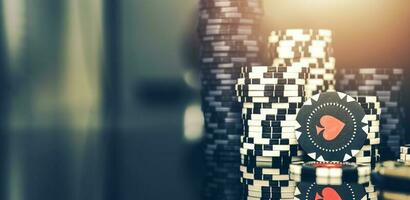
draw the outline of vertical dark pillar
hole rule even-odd
[[[3,5],[1,0],[0,1],[0,155],[2,162],[0,165],[0,177],[7,177],[6,174],[8,159],[8,135],[7,131],[8,119],[8,115],[9,109],[8,111],[9,93],[9,79],[7,67],[7,57],[5,31],[3,15]],[[6,199],[7,183],[7,178],[2,178],[0,181],[0,199]]]
[[[120,194],[119,190],[121,187],[119,175],[119,153],[118,149],[119,131],[119,121],[121,109],[120,75],[121,65],[120,57],[121,48],[120,44],[121,40],[121,25],[120,21],[121,9],[120,10],[121,1],[117,0],[104,0],[104,55],[105,53],[102,82],[103,88],[103,114],[104,112],[103,126],[105,130],[104,139],[106,142],[106,182],[105,195],[107,200],[114,199],[120,199],[119,194]]]

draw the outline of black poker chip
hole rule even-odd
[[[231,24],[240,25],[253,25],[255,26],[261,24],[261,22],[259,19],[255,18],[209,18],[205,19],[199,19],[198,22],[198,26],[201,27],[207,26],[210,25],[233,25]]]
[[[246,66],[242,68],[242,72],[245,73],[249,73],[254,72],[258,73],[259,72],[296,72],[307,73],[310,71],[308,67],[302,67],[294,68],[286,66]]]
[[[308,77],[307,73],[296,73],[278,72],[265,72],[267,73],[257,74],[259,79],[268,78],[286,78],[301,79],[305,79]],[[251,79],[257,77],[252,77],[252,74],[247,74],[241,73],[240,76],[242,78]]]
[[[262,7],[263,4],[261,0],[242,1],[236,1],[238,0],[233,1],[223,0],[201,0],[199,3],[201,9],[207,8],[226,7],[238,6],[239,7]]]
[[[290,138],[285,136],[281,133],[260,133],[258,137],[260,137],[262,139],[268,139],[275,140],[279,139]],[[244,135],[242,136],[248,137],[252,137],[251,133],[247,132],[246,132],[242,134]]]
[[[248,85],[236,85],[236,90],[241,91],[259,90],[266,91],[272,91],[276,90],[277,91],[281,91],[288,90],[289,88],[293,90],[304,90],[304,86],[302,85],[283,85],[285,84],[279,85],[279,84],[277,85],[260,85],[260,87],[255,87]]]
[[[366,191],[364,186],[360,184],[354,183],[343,183],[340,185],[325,185],[319,184],[315,182],[308,182],[303,181],[303,182],[298,183],[297,187],[295,191],[295,199],[301,200],[312,199],[317,199],[317,200],[321,199],[326,200],[324,199],[339,200],[352,200],[363,199],[366,195]]]
[[[204,36],[199,39],[202,41],[222,41],[231,40],[229,41],[236,40],[240,40],[238,41],[247,40],[259,40],[262,38],[257,34],[235,34],[233,35],[216,35]]]
[[[199,19],[203,19],[220,18],[251,18],[260,19],[262,16],[262,14],[256,13],[237,12],[229,12],[225,13],[215,12],[210,12],[208,13],[203,13],[199,14]]]
[[[262,98],[266,101],[260,102],[256,101],[257,98],[251,97],[238,97],[236,98],[240,101],[239,102],[259,103],[286,103],[299,102],[303,101],[303,97],[270,97]]]
[[[304,79],[302,78],[274,78],[270,79],[269,79],[270,84],[304,84],[306,83]],[[267,81],[269,81],[262,78],[241,78],[240,80],[240,84],[244,85],[251,84],[263,84],[267,85],[263,82]]]
[[[206,14],[221,13],[248,13],[263,14],[263,9],[260,7],[255,7],[237,6],[231,6],[227,7],[209,7],[206,9],[200,9],[199,12],[200,15]]]
[[[250,186],[262,186],[279,187],[284,187],[291,186],[295,183],[294,182],[287,180],[256,180],[243,178],[241,177],[240,181],[244,184]]]
[[[227,63],[234,62],[238,63],[241,62],[245,63],[260,62],[260,57],[202,57],[201,60],[202,63],[208,63],[206,64],[213,63],[211,64]],[[208,71],[203,70],[203,72],[207,72],[209,73],[216,72],[212,71],[208,70]],[[233,73],[239,73],[239,70]]]
[[[261,50],[259,46],[253,46],[237,45],[233,45],[231,46],[227,45],[225,46],[201,46],[201,50],[205,52],[258,52]],[[230,34],[230,31],[221,31],[216,34]]]
[[[347,68],[345,69],[340,69],[340,72],[350,74],[380,74],[399,75],[403,75],[404,71],[403,69],[399,68],[362,68],[356,69],[358,68],[351,69],[347,69]]]
[[[248,64],[252,65],[256,65],[260,64],[258,62],[246,63],[234,63],[228,62],[226,63],[217,63],[219,64],[211,63],[204,63],[200,65],[201,69],[236,69],[240,70],[240,68]],[[225,52],[224,52],[222,53],[227,53]]]
[[[315,95],[306,101],[298,113],[297,118],[300,127],[297,129],[296,136],[300,145],[312,159],[319,161],[347,161],[358,153],[366,141],[368,128],[367,127],[367,120],[365,120],[365,113],[360,104],[348,95],[338,92],[325,92]]]
[[[282,91],[278,90],[264,91],[248,91],[244,90],[246,91],[236,91],[236,95],[239,96],[261,97],[292,97],[303,96],[305,95],[305,91],[304,90],[288,91],[286,90]]]
[[[261,58],[257,57],[248,57],[250,58],[244,57],[202,57],[201,60],[202,63],[228,63],[226,62],[233,63],[247,63],[256,62],[260,62]]]

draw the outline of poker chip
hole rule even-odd
[[[273,120],[244,120],[244,125],[248,126],[265,127],[290,127],[288,126],[294,127],[297,123],[297,121],[291,121]]]
[[[405,144],[407,145],[404,145],[400,147],[400,153],[406,155],[410,155],[410,144]]]
[[[251,72],[247,73],[243,73],[241,74],[241,78],[253,79],[256,78],[267,79],[271,78],[290,79],[306,79],[307,77],[307,73],[305,72],[265,72],[261,73],[255,72]],[[243,69],[242,71],[244,71]]]
[[[286,91],[300,91],[304,89],[303,85],[291,84],[284,84],[260,85],[241,85],[237,84],[235,88],[239,91]]]
[[[251,74],[252,73],[256,74],[265,73],[282,73],[286,72],[291,73],[306,73],[310,72],[308,66],[302,66],[304,65],[298,66],[280,66],[280,64],[277,65],[279,66],[246,66],[242,68],[242,72]]]
[[[290,175],[288,175],[283,177],[279,180],[261,180],[249,179],[241,177],[240,181],[246,185],[257,186],[262,187],[260,186],[267,187],[285,187],[295,185],[295,183],[292,183],[290,180]]]
[[[282,78],[278,77],[280,78],[240,78],[237,80],[237,84],[240,85],[250,85],[255,84],[268,85],[287,84],[293,84],[302,85],[306,83],[306,80],[302,78]]]
[[[360,184],[356,183],[349,183],[345,182],[338,185],[326,184],[319,183],[312,181],[303,181],[298,183],[297,187],[295,191],[295,199],[305,200],[306,199],[345,199],[350,200],[363,199],[367,199],[367,194],[364,186]]]
[[[290,91],[286,90],[282,91],[273,90],[269,91],[266,90],[262,91],[241,91],[237,90],[237,93],[236,91],[237,96],[260,97],[268,97],[272,96],[277,97],[293,97],[304,96],[304,90],[300,90]]]
[[[245,129],[243,135],[243,136],[247,137],[263,139],[296,139],[296,135],[295,135],[294,131],[288,132],[267,132],[260,132],[262,131],[257,132],[253,132]]]
[[[253,108],[242,108],[242,114],[266,114],[271,115],[292,114],[296,114],[300,109],[299,110],[298,105],[300,108],[301,104],[302,103],[290,103],[282,105],[280,104],[282,103],[278,103],[279,105],[275,107],[280,107],[278,108],[257,108],[259,107]]]
[[[297,118],[299,125],[296,132],[296,136],[300,145],[312,159],[319,161],[346,161],[350,159],[358,153],[366,141],[368,129],[364,111],[358,102],[354,100],[351,96],[338,92],[325,92],[313,96],[305,102],[301,109],[298,113]]]
[[[296,174],[303,176],[323,177],[332,178],[340,178],[344,180],[352,179],[356,180],[359,176],[369,176],[371,172],[371,167],[368,165],[364,165],[346,162],[319,162],[313,161],[311,162],[305,162],[307,163],[300,162],[292,163],[290,166],[290,172]]]
[[[410,144],[407,144],[400,147],[400,153],[399,162],[406,164],[404,165],[409,165],[410,167]]]

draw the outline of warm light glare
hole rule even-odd
[[[187,141],[191,141],[192,142],[197,141],[202,138],[203,134],[203,127],[204,121],[201,109],[201,106],[198,104],[192,104],[186,107],[184,114],[184,125],[183,123],[184,129],[184,137]]]

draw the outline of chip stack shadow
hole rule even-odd
[[[404,109],[401,103],[401,97],[400,93],[402,88],[404,69],[396,68],[361,68],[351,69],[345,68],[343,69],[338,69],[337,78],[337,89],[353,96],[377,96],[380,102],[380,112],[380,139],[379,152],[381,160],[386,160],[397,159],[399,156],[400,146],[404,139],[405,130],[402,124],[404,117]],[[373,109],[368,112],[379,112]]]
[[[240,146],[240,137],[243,130],[241,116],[242,105],[237,101],[235,87],[242,66],[247,63],[252,64],[257,64],[261,61],[260,50],[260,25],[263,14],[262,0],[200,0],[198,18],[198,33],[200,41],[200,61],[202,90],[201,88],[202,108],[205,120],[205,129],[204,146],[206,170],[206,177],[203,194],[204,199],[230,199],[234,200],[241,199],[241,190],[239,166],[240,162],[239,150]]]
[[[305,86],[306,96],[308,98],[320,92],[330,91],[334,91],[335,87],[335,59],[333,55],[332,38],[332,30],[320,29],[316,30],[312,29],[288,29],[284,30],[274,31],[270,34],[268,44],[268,57],[273,61],[273,65],[276,65],[280,63],[285,63],[289,66],[301,65],[310,67],[310,73],[307,82]]]
[[[289,169],[289,164],[293,161],[300,161],[302,154],[295,136],[296,116],[297,112],[304,102],[304,87],[309,69],[308,67],[280,65],[282,66],[260,66],[250,65],[242,68],[242,72],[237,84],[236,89],[239,101],[243,103],[242,114],[244,132],[241,138],[241,170],[244,196],[248,199],[293,199],[295,187],[295,183],[290,180]]]

